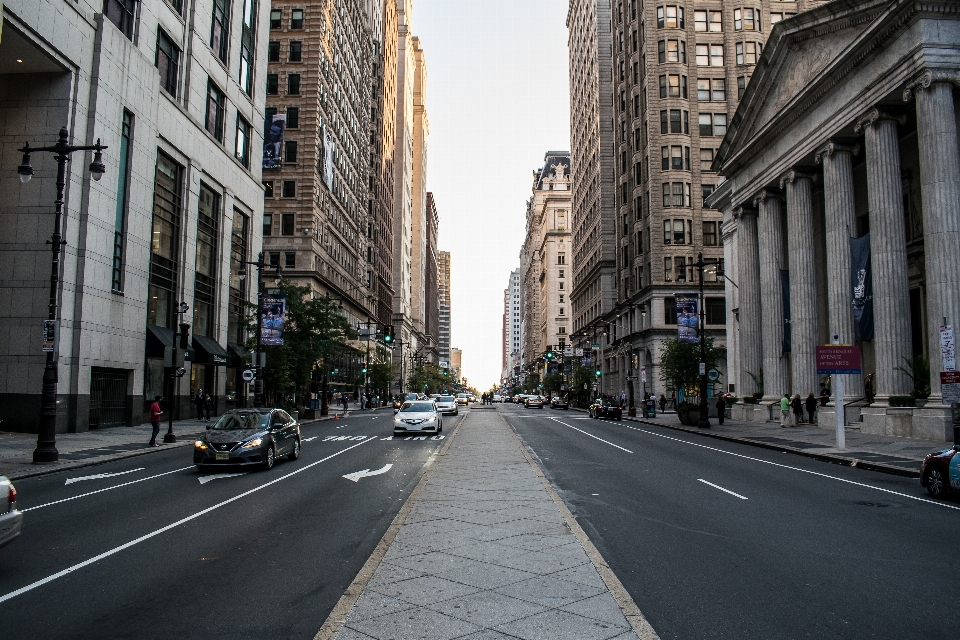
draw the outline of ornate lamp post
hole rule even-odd
[[[32,152],[41,151],[53,153],[58,166],[56,190],[54,231],[49,242],[52,253],[48,320],[45,324],[45,342],[50,345],[46,350],[46,363],[42,381],[41,404],[37,446],[33,454],[33,462],[37,464],[57,462],[59,456],[56,444],[57,389],[58,377],[58,355],[55,351],[58,319],[58,309],[57,296],[59,284],[60,257],[62,245],[67,243],[62,239],[62,225],[64,194],[66,178],[66,164],[74,151],[95,151],[94,158],[88,168],[94,180],[99,181],[106,170],[102,160],[102,151],[109,148],[101,144],[98,138],[96,145],[78,146],[68,144],[69,133],[65,126],[59,133],[58,141],[54,146],[33,148],[27,143],[19,150],[23,155],[22,164],[17,168],[22,184],[29,182],[34,173],[30,158]]]
[[[701,251],[698,255],[698,261],[693,265],[697,267],[699,274],[699,340],[700,352],[699,375],[699,415],[698,428],[710,428],[708,412],[706,364],[705,325],[704,300],[704,270],[705,264]]]

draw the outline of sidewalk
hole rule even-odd
[[[715,417],[710,419],[710,429],[703,429],[681,425],[676,413],[668,412],[653,418],[631,418],[624,415],[624,420],[660,426],[725,440],[734,441],[781,451],[786,451],[831,462],[911,477],[919,477],[920,464],[927,453],[950,447],[949,443],[939,443],[923,440],[860,433],[859,428],[848,426],[845,430],[846,449],[842,451],[836,448],[836,431],[834,425],[827,428],[806,424],[796,427],[781,428],[777,422],[738,422],[727,419],[719,426]]]
[[[154,453],[170,448],[188,446],[214,421],[215,416],[209,424],[195,419],[173,421],[177,443],[163,444],[162,439],[168,428],[167,421],[163,422],[157,440],[159,447],[151,448],[147,447],[152,433],[152,426],[148,423],[131,427],[119,427],[76,433],[56,434],[56,445],[59,455],[58,463],[35,465],[32,461],[32,455],[37,443],[37,434],[9,432],[0,432],[0,475],[4,475],[13,480],[50,474],[64,470],[95,465],[115,460]],[[331,406],[329,416],[313,420],[300,421],[302,425],[337,419],[341,416],[376,411],[383,408],[369,409],[352,408],[346,415]]]
[[[427,471],[375,551],[317,635],[314,640],[404,640],[413,638],[479,640],[522,638],[528,640],[654,639],[658,637],[499,413],[482,411],[467,414],[439,454],[434,467]]]

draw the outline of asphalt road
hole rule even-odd
[[[539,410],[501,404],[500,409],[661,638],[762,640],[806,638],[906,639],[957,638],[956,608],[960,598],[956,552],[960,534],[960,501],[931,501],[916,480],[856,469],[636,423],[593,420],[576,411]]]
[[[21,537],[0,552],[0,636],[5,638],[58,639],[170,638],[185,639],[312,639],[378,543],[446,437],[463,417],[446,416],[443,435],[412,439],[392,439],[392,411],[386,410],[302,427],[302,454],[298,461],[279,461],[271,471],[201,475],[192,464],[192,448],[183,448],[16,482],[25,523]],[[377,470],[392,464],[387,472],[353,481],[342,476],[362,470]]]

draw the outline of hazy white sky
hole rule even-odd
[[[452,346],[463,349],[463,372],[473,386],[484,391],[500,379],[503,297],[510,271],[518,267],[525,222],[525,202],[531,196],[532,171],[542,166],[545,151],[569,149],[569,112],[567,31],[565,25],[568,0],[414,0],[413,34],[421,39],[428,71],[426,105],[430,128],[428,155],[427,190],[434,193],[440,218],[439,249],[451,252],[452,302]]]

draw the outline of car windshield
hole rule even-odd
[[[437,402],[453,402],[454,400],[453,396],[438,396],[436,399]]]
[[[434,404],[430,402],[408,402],[403,405],[400,410],[402,412],[421,413],[434,411]]]
[[[456,397],[462,398],[466,398],[468,397],[467,394],[461,393]]]
[[[406,394],[405,399],[405,400],[410,401],[414,401],[419,399],[419,398],[418,394],[414,394],[412,393],[410,394]]]
[[[211,428],[215,430],[243,430],[265,428],[268,424],[270,414],[251,411],[236,411],[223,414]]]

